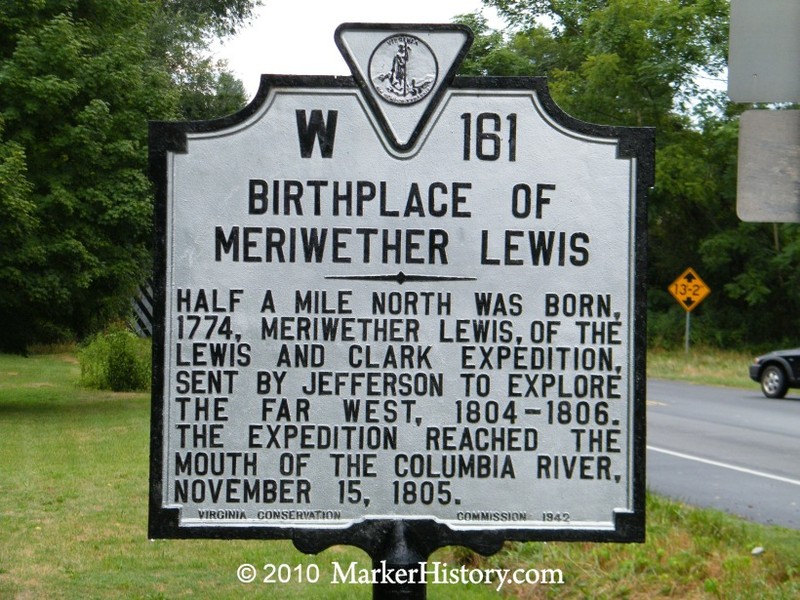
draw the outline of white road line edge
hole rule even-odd
[[[736,471],[752,475],[800,486],[800,481],[767,473],[716,461],[690,455],[648,445],[647,449],[653,451],[681,458]]]

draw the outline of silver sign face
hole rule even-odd
[[[391,66],[391,46],[407,61],[375,86],[367,65],[362,87],[329,79],[270,78],[253,106],[230,122],[182,129],[183,143],[163,152],[162,338],[154,399],[156,450],[154,503],[176,515],[175,528],[241,528],[243,532],[289,528],[342,528],[373,519],[429,519],[455,530],[613,531],[620,514],[637,514],[643,502],[643,370],[640,303],[641,187],[648,182],[627,131],[589,126],[566,118],[533,79],[498,90],[471,79],[443,87],[417,126],[413,148],[405,151],[372,109],[374,103],[395,101],[415,85],[401,78],[413,70],[415,36],[375,34],[376,58]]]

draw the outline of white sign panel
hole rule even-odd
[[[255,103],[229,120],[202,124],[156,124],[152,127],[161,237],[158,290],[163,304],[154,396],[151,534],[155,537],[292,537],[297,530],[355,531],[364,522],[402,519],[436,523],[457,536],[494,530],[516,539],[636,539],[643,535],[644,474],[643,195],[652,178],[652,136],[648,130],[596,127],[575,121],[555,108],[541,79],[452,79],[461,46],[439,50],[437,27],[382,30],[356,26],[339,34],[355,78],[266,77]]]

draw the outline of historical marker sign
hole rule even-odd
[[[674,281],[670,285],[668,289],[671,294],[686,311],[691,312],[712,292],[708,286],[690,266]]]
[[[570,118],[554,105],[541,78],[453,78],[472,35],[458,26],[354,25],[341,26],[336,37],[354,77],[265,77],[253,104],[228,119],[199,123],[155,123],[151,130],[151,162],[157,189],[157,322],[153,403],[150,536],[154,537],[284,537],[309,550],[340,542],[368,547],[375,531],[417,531],[430,546],[454,543],[496,549],[503,539],[642,540],[644,533],[644,279],[645,193],[653,177],[653,139],[651,130],[594,126]]]

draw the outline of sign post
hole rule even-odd
[[[567,116],[551,101],[543,78],[454,78],[473,35],[457,25],[342,25],[335,35],[354,77],[264,76],[257,98],[240,113],[218,121],[151,124],[151,168],[157,192],[156,319],[151,449],[150,536],[154,538],[289,538],[304,552],[318,552],[333,544],[351,544],[368,551],[377,567],[416,570],[417,593],[425,594],[424,560],[439,546],[464,545],[489,555],[507,540],[643,541],[645,474],[645,194],[653,179],[653,130],[589,125]]]
[[[670,285],[668,289],[672,295],[684,309],[686,317],[685,334],[685,353],[689,353],[691,323],[690,318],[691,312],[711,293],[710,289],[694,270],[690,266],[674,281]]]
[[[728,75],[728,95],[736,103],[795,103],[800,101],[800,71],[797,66],[800,55],[800,38],[797,33],[800,22],[800,3],[781,0],[731,0]],[[740,120],[737,189],[737,214],[741,220],[750,222],[793,223],[800,222],[800,113],[796,110],[771,110],[757,109],[744,112]]]

